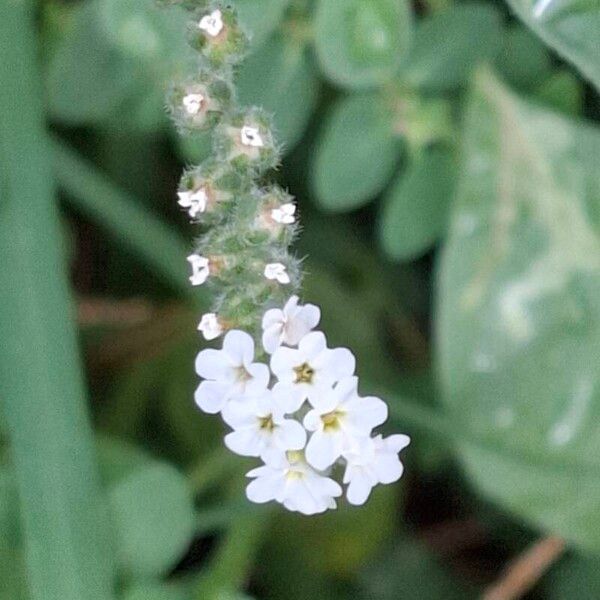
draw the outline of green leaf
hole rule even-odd
[[[290,4],[290,0],[235,0],[234,3],[237,9],[240,21],[250,36],[252,47],[257,48],[269,37],[282,21],[286,8]]]
[[[0,400],[20,499],[20,513],[28,589],[32,600],[111,600],[114,576],[106,508],[100,487],[87,406],[62,246],[58,211],[54,196],[37,61],[39,50],[36,45],[33,2],[5,2],[0,4],[0,38],[2,42],[2,59],[0,63],[0,177],[0,253],[3,263],[0,273],[0,329],[3,333],[0,348]]]
[[[581,111],[583,103],[583,89],[578,79],[571,72],[564,70],[557,72],[544,82],[535,93],[535,98],[551,108],[572,115],[578,115]]]
[[[416,30],[412,50],[402,77],[412,85],[432,91],[440,91],[456,88],[465,84],[476,65],[493,58],[500,47],[502,27],[500,14],[492,6],[475,3],[468,3],[453,6],[422,20]]]
[[[400,590],[419,590],[416,597],[429,600],[465,600],[480,596],[473,590],[469,589],[456,578],[421,545],[405,537],[397,542],[393,548],[389,549],[364,571],[361,578],[366,598],[380,600],[396,600],[400,597]]]
[[[598,49],[598,41],[600,37],[600,3],[596,0],[506,0],[518,16],[543,40],[563,57],[573,63],[587,79],[588,79],[600,90],[600,53]]]
[[[122,600],[191,600],[192,597],[190,592],[186,587],[172,584],[152,583],[136,584],[128,589],[123,596]]]
[[[125,54],[145,63],[146,67],[152,71],[159,70],[172,62],[181,61],[187,54],[187,43],[183,33],[189,15],[179,7],[173,6],[168,9],[161,8],[154,0],[93,0],[98,2],[98,15],[99,23],[108,39]]]
[[[600,551],[600,387],[597,360],[600,350],[600,309],[597,299],[600,292],[600,173],[596,159],[600,154],[600,132],[515,98],[487,72],[478,77],[468,113],[463,168],[448,240],[441,267],[438,332],[441,381],[449,413],[470,441],[459,445],[464,463],[475,484],[488,496],[531,523],[561,535],[584,548]]]
[[[394,134],[391,112],[384,106],[376,94],[361,94],[343,98],[334,104],[325,122],[317,144],[312,170],[313,184],[317,198],[324,208],[337,211],[349,210],[364,205],[385,187],[396,166],[400,151],[399,144]]]
[[[194,529],[195,517],[191,494],[184,476],[172,467],[161,463],[156,463],[144,467],[119,480],[109,491],[109,498],[118,535],[121,560],[129,571],[140,576],[151,576],[163,574],[181,557],[190,542]]]
[[[500,74],[504,77],[509,84],[521,90],[530,90],[551,75],[552,69],[551,57],[546,47],[536,36],[519,24],[508,29],[504,32],[502,46],[496,58],[495,65]]]
[[[133,63],[125,59],[120,51],[109,43],[104,32],[98,23],[97,8],[92,2],[86,2],[76,7],[73,12],[71,28],[65,34],[52,57],[47,69],[47,88],[49,109],[53,117],[70,124],[102,121],[118,108],[134,90],[136,82],[131,76]]]
[[[379,232],[382,245],[386,253],[392,258],[399,260],[408,260],[423,254],[442,235],[446,222],[448,208],[453,194],[456,169],[453,157],[448,150],[440,148],[426,150],[398,177],[385,199],[385,205],[381,219]]]
[[[595,557],[570,554],[562,559],[549,573],[544,580],[546,593],[549,600],[571,600],[575,598],[579,600],[597,600],[600,596],[600,561]]]
[[[240,69],[237,80],[239,97],[242,104],[260,106],[273,113],[276,128],[287,150],[291,149],[301,136],[314,110],[317,98],[319,83],[306,47],[303,43],[289,36],[278,34],[271,38],[257,51],[246,60]]]
[[[412,30],[412,15],[409,3],[404,0],[319,0],[315,20],[315,42],[318,61],[324,73],[333,83],[351,88],[364,88],[383,84],[393,76],[409,50]]]

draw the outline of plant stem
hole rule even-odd
[[[42,93],[35,62],[36,53],[31,2],[7,1],[0,3],[0,186],[0,329],[2,336],[0,347],[0,401],[6,424],[19,492],[29,593],[31,600],[108,600],[112,599],[113,569],[108,522],[99,483],[88,416],[66,276],[57,208],[54,201],[41,101]]]

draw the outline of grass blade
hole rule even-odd
[[[35,64],[36,51],[30,2],[9,2],[0,3],[0,221],[0,332],[0,402],[6,423],[19,489],[29,591],[32,600],[111,600],[112,568],[108,523],[100,490],[73,323],[69,298],[57,211],[53,198],[52,182],[41,105],[42,96]]]

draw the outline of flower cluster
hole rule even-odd
[[[300,305],[295,294],[301,282],[300,262],[288,251],[299,227],[295,201],[282,187],[264,182],[265,173],[278,166],[280,154],[269,115],[257,107],[239,107],[235,91],[234,68],[247,51],[247,38],[232,6],[200,0],[162,0],[185,7],[190,14],[187,30],[190,46],[195,52],[194,71],[174,83],[168,95],[168,109],[181,134],[211,130],[213,147],[211,158],[184,171],[177,194],[177,204],[202,231],[188,259],[192,286],[209,286],[215,294],[212,308],[201,317],[198,329],[207,341],[223,336],[222,350],[208,349],[199,352],[195,369],[203,379],[194,395],[199,408],[208,413],[219,413],[231,430],[224,439],[228,448],[239,455],[261,458],[264,464],[248,473],[247,497],[254,502],[277,501],[290,510],[312,515],[334,507],[343,490],[334,477],[341,466],[349,503],[364,504],[375,484],[395,482],[403,472],[398,452],[410,442],[406,435],[393,435],[385,439],[371,432],[387,419],[387,406],[380,398],[359,396],[354,356],[347,348],[328,349],[324,333],[315,330],[320,320],[320,309],[312,304]],[[262,343],[255,358],[255,343]],[[257,359],[269,355],[268,364]]]
[[[336,498],[342,495],[342,488],[332,477],[339,464],[344,468],[343,483],[347,484],[346,495],[350,504],[363,505],[375,484],[395,482],[404,470],[397,453],[410,443],[406,435],[372,436],[373,429],[384,423],[388,413],[387,405],[380,398],[359,396],[354,355],[346,348],[328,349],[324,333],[315,330],[320,320],[320,309],[312,304],[299,305],[297,296],[292,296],[282,309],[269,309],[262,318],[262,347],[270,357],[269,365],[255,361],[255,346],[253,338],[242,330],[231,330],[224,336],[222,350],[207,349],[200,352],[196,360],[196,371],[203,379],[195,394],[196,404],[207,413],[219,413],[232,431],[225,436],[225,446],[238,455],[261,458],[264,464],[246,474],[252,479],[247,488],[247,498],[258,503],[277,501],[290,510],[308,514],[320,513],[336,506]]]

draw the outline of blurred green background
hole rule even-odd
[[[187,285],[185,260],[194,231],[176,205],[175,191],[183,167],[200,161],[211,151],[207,136],[180,139],[165,114],[165,89],[188,62],[182,9],[159,7],[151,0],[0,0],[0,531],[0,598],[9,600],[378,599],[595,599],[600,597],[600,201],[600,5],[597,0],[523,0],[467,2],[441,0],[235,0],[242,22],[252,34],[251,52],[236,77],[242,102],[272,110],[285,157],[275,179],[297,197],[303,230],[295,251],[306,258],[303,297],[322,306],[323,328],[333,344],[354,350],[364,391],[381,395],[390,405],[391,417],[384,430],[407,432],[414,441],[404,454],[406,473],[398,484],[376,488],[368,504],[310,518],[248,503],[243,496],[243,475],[253,463],[225,451],[221,423],[195,409],[193,359],[203,344],[195,325],[209,298]]]

